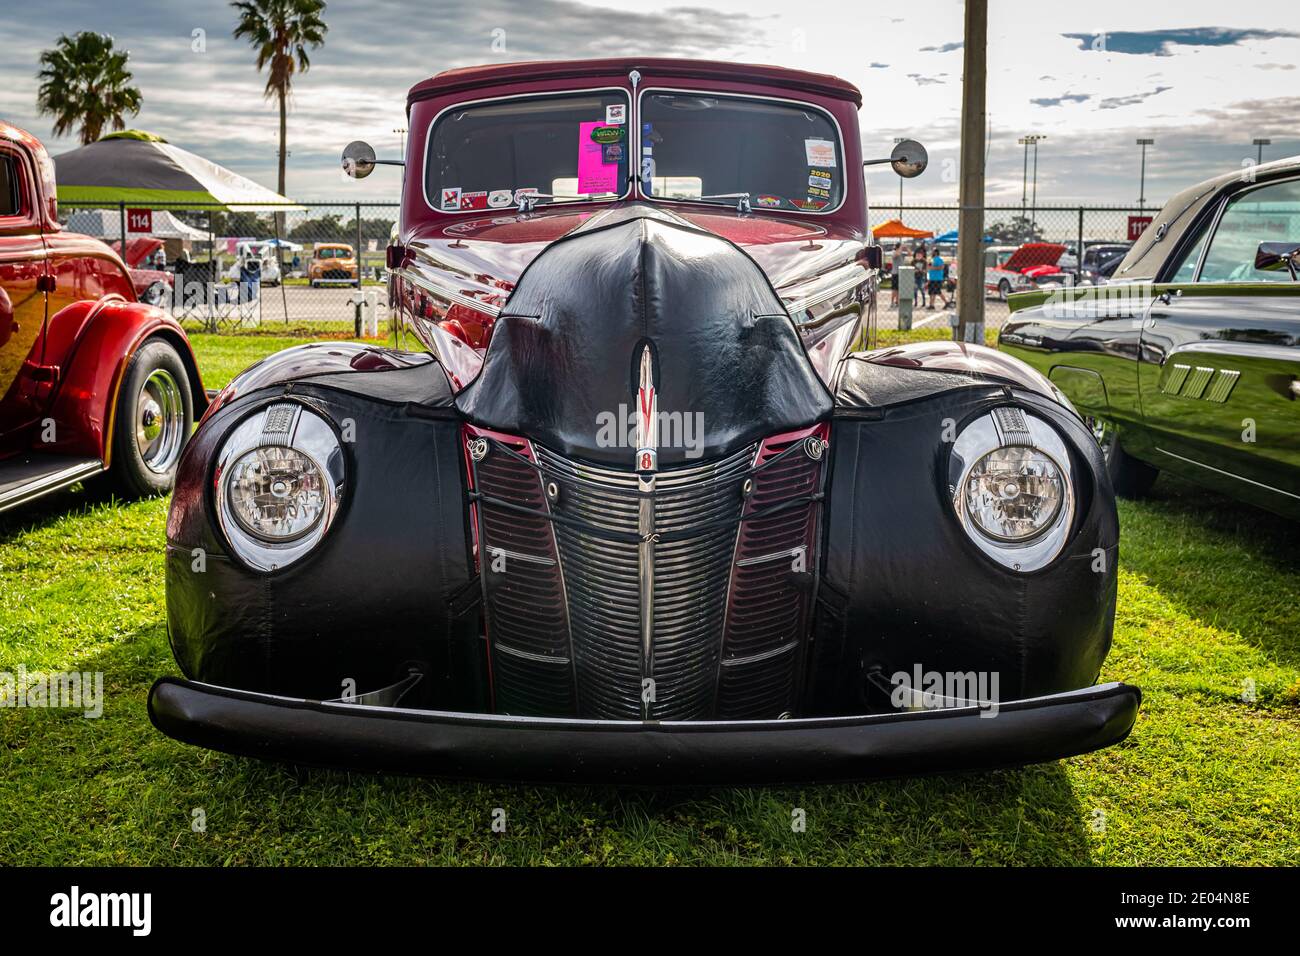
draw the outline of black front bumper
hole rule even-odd
[[[182,742],[230,753],[306,765],[484,780],[639,785],[753,785],[804,782],[845,782],[1036,763],[1088,752],[1122,741],[1133,727],[1141,697],[1137,687],[1116,683],[1001,704],[995,716],[982,717],[976,707],[848,717],[753,721],[646,722],[539,718],[413,710],[280,697],[165,677],[156,682],[149,695],[149,713],[156,728]]]

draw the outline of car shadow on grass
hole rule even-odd
[[[1269,653],[1281,663],[1300,664],[1300,554],[1295,545],[1300,538],[1300,524],[1169,475],[1162,475],[1147,499],[1120,502],[1120,566],[1134,572],[1193,617],[1222,629],[1239,632],[1245,640]]]

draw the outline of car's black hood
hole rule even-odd
[[[763,271],[738,247],[671,215],[644,207],[627,207],[597,219],[552,244],[528,266],[503,309],[477,379],[455,398],[459,410],[476,425],[530,438],[567,455],[594,462],[632,467],[634,448],[612,445],[600,426],[612,416],[631,414],[636,398],[638,360],[645,343],[655,354],[655,384],[660,415],[694,416],[702,427],[702,440],[690,448],[669,446],[668,435],[661,436],[659,463],[664,466],[725,455],[761,437],[810,424],[831,414],[832,399],[812,368],[791,321]]]

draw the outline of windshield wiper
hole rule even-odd
[[[737,199],[736,208],[739,213],[747,213],[751,211],[751,202],[750,198],[751,194],[747,192],[735,192],[722,194],[702,195],[698,198],[703,201],[733,199]]]
[[[521,194],[517,208],[520,213],[530,213],[536,205],[536,201],[540,199],[547,199],[554,202],[575,201],[583,201],[599,197],[618,195],[612,192],[601,192],[597,193],[589,193],[561,196],[543,193],[529,193]]]

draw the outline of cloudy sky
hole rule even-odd
[[[682,56],[771,63],[838,74],[857,84],[866,94],[860,127],[866,152],[887,154],[896,136],[912,136],[930,147],[932,168],[906,186],[909,201],[955,201],[962,60],[962,4],[956,0],[889,4],[839,0],[710,0],[710,5],[649,5],[642,0],[328,0],[328,43],[312,54],[313,68],[298,81],[290,119],[289,194],[301,200],[396,198],[396,178],[382,168],[363,184],[341,179],[337,153],[349,139],[369,139],[383,155],[396,153],[407,87],[440,70],[485,62],[630,54]],[[1300,6],[1189,1],[1169,5],[1110,0],[1058,5],[1036,0],[990,0],[988,202],[1019,203],[1023,152],[1015,140],[1030,131],[1047,136],[1039,148],[1038,201],[1132,204],[1138,197],[1139,135],[1157,140],[1148,155],[1148,204],[1183,186],[1254,157],[1253,137],[1271,137],[1265,159],[1300,153]],[[36,4],[6,3],[0,11],[0,117],[38,134],[56,154],[76,144],[51,138],[50,120],[35,113],[37,58],[62,32],[107,31],[126,49],[143,99],[143,111],[129,122],[274,187],[278,117],[273,103],[264,99],[249,47],[229,37],[235,17],[225,0],[44,0]],[[884,169],[870,174],[876,201],[897,201],[897,179]]]

